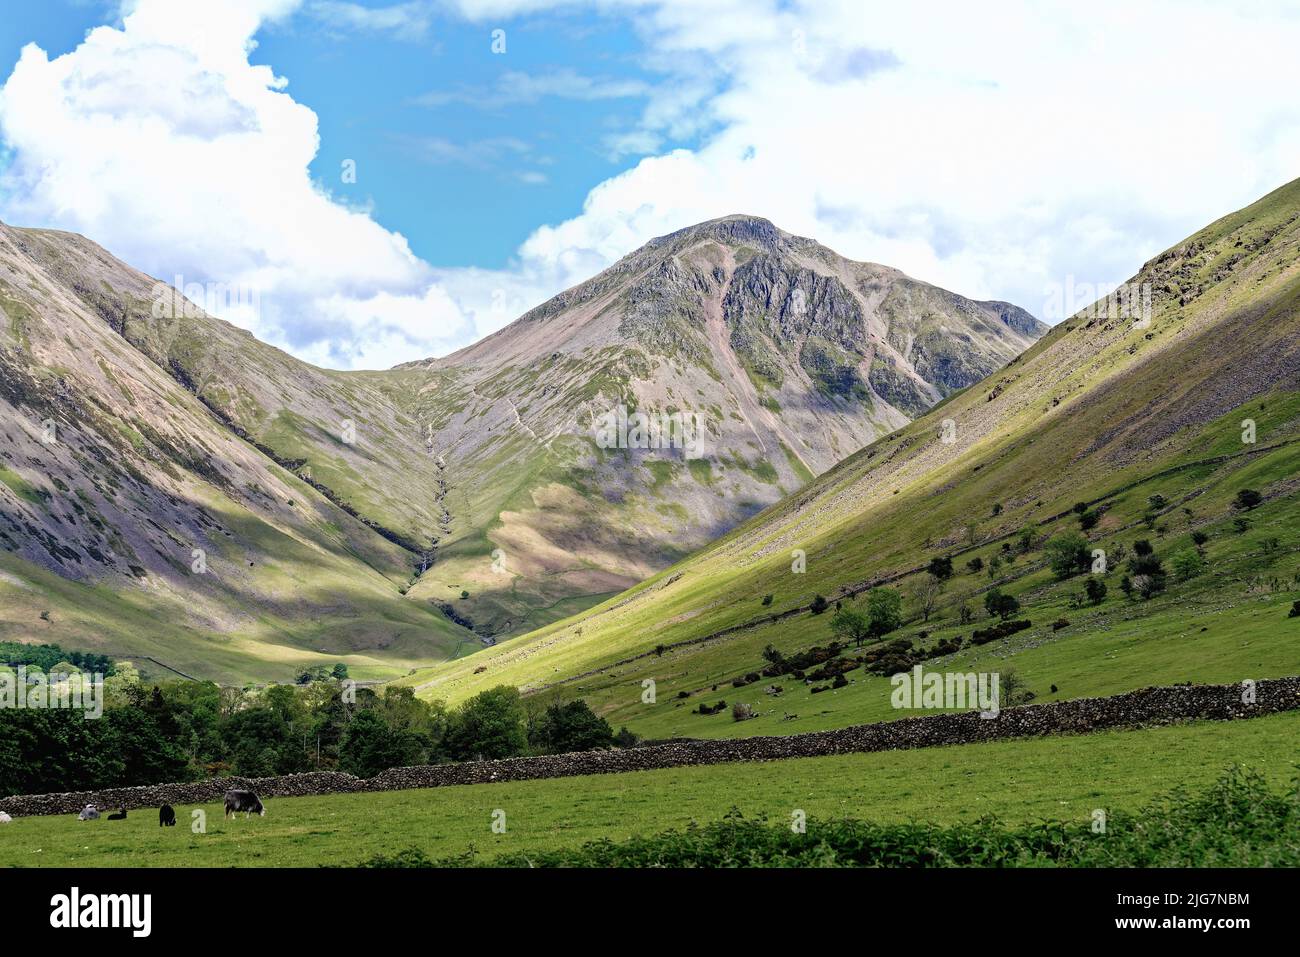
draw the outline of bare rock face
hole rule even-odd
[[[657,238],[596,276],[529,311],[505,329],[454,355],[377,372],[343,373],[313,368],[198,310],[80,236],[0,226],[0,406],[0,561],[0,590],[21,602],[0,633],[27,635],[38,606],[54,606],[52,639],[83,646],[109,640],[127,650],[137,639],[131,611],[161,601],[175,610],[175,628],[309,648],[314,653],[362,649],[403,661],[435,660],[465,641],[488,641],[560,618],[639,581],[711,540],[876,438],[1009,362],[1046,330],[1031,315],[1006,303],[970,301],[882,266],[853,262],[757,217],[730,216]],[[58,580],[108,587],[100,617],[59,614]],[[194,573],[195,549],[215,559],[221,575]],[[272,656],[248,672],[285,677]],[[606,443],[601,422],[634,425]],[[182,660],[201,672],[206,653],[198,646]],[[59,443],[42,442],[44,421],[55,421]],[[656,429],[638,430],[638,412],[651,416]]]

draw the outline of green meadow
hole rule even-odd
[[[1275,787],[1291,782],[1299,770],[1300,712],[1235,722],[1204,722],[1126,731],[889,752],[369,794],[266,799],[266,817],[224,819],[219,805],[205,805],[207,833],[191,833],[192,807],[177,806],[178,826],[160,829],[154,810],[131,811],[126,821],[79,822],[73,815],[21,818],[0,827],[0,864],[7,866],[121,867],[350,865],[415,847],[433,859],[474,851],[488,859],[507,853],[572,848],[601,838],[620,839],[719,820],[734,807],[748,817],[784,823],[797,810],[819,820],[850,818],[883,822],[965,823],[991,814],[1008,824],[1042,821],[1087,822],[1096,809],[1134,811],[1176,787],[1206,787],[1231,765],[1255,768]],[[505,833],[492,832],[496,811],[504,812]]]

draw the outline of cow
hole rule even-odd
[[[96,806],[92,804],[87,804],[78,815],[79,820],[83,821],[99,819],[100,813]]]
[[[264,816],[265,810],[261,801],[254,792],[246,790],[230,790],[225,793],[224,799],[225,813],[227,817],[242,811],[246,814],[246,818],[254,813]]]
[[[108,815],[107,820],[124,820],[127,816],[127,810],[124,806],[119,809],[119,812]]]
[[[159,826],[176,826],[176,815],[174,809],[169,804],[165,804],[160,808],[159,815]]]

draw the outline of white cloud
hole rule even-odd
[[[195,0],[138,0],[118,28],[96,27],[74,51],[52,60],[34,44],[26,47],[0,94],[0,131],[14,154],[3,180],[5,219],[20,224],[54,224],[84,233],[130,263],[154,275],[228,284],[257,292],[262,313],[233,315],[260,336],[325,365],[383,366],[450,348],[474,333],[473,305],[456,306],[437,285],[433,269],[413,255],[405,239],[322,192],[307,170],[318,148],[317,115],[285,93],[285,83],[267,67],[250,65],[251,38],[260,24],[294,9],[291,0],[239,0],[218,5]]]
[[[312,0],[307,10],[322,23],[341,31],[361,31],[383,33],[402,40],[419,40],[427,36],[433,20],[433,8],[431,3],[418,0],[382,7],[367,7],[360,4],[338,0]]]
[[[1300,174],[1300,23],[1288,4],[1234,6],[1183,0],[1103,0],[1087,5],[862,4],[859,0],[576,0],[562,6],[631,16],[645,42],[642,66],[661,75],[635,125],[610,138],[614,149],[645,150],[693,136],[699,145],[650,157],[593,189],[572,219],[536,229],[509,270],[438,269],[413,256],[404,238],[311,183],[307,168],[318,147],[315,113],[292,98],[269,68],[250,66],[247,53],[260,23],[292,13],[297,0],[139,0],[120,28],[94,29],[74,52],[53,60],[30,45],[0,94],[0,132],[13,152],[2,215],[17,223],[51,223],[84,232],[147,272],[252,285],[262,291],[263,315],[247,321],[258,334],[327,366],[378,366],[446,351],[494,330],[547,295],[581,280],[655,235],[730,212],[757,213],[854,258],[883,262],[968,295],[1011,299],[1041,314],[1051,284],[1122,282],[1146,258],[1214,218]],[[504,96],[596,96],[603,82],[568,71],[532,74]],[[431,133],[424,141],[431,158],[473,163],[523,155],[503,140],[457,148]],[[516,14],[556,6],[541,0],[463,0],[461,15],[494,28]]]
[[[413,102],[427,106],[441,106],[450,103],[464,103],[491,109],[511,105],[535,103],[548,97],[588,101],[644,96],[650,88],[642,81],[586,76],[570,68],[561,68],[535,73],[508,71],[502,73],[491,87],[460,86],[450,90],[435,90],[416,97]]]
[[[650,157],[591,191],[579,216],[538,230],[522,247],[524,262],[569,278],[626,252],[652,236],[732,211],[764,215],[788,230],[811,236],[850,257],[883,262],[968,295],[1011,299],[1042,315],[1049,288],[1070,278],[1099,284],[1123,282],[1151,255],[1210,221],[1300,174],[1299,22],[1291,5],[1102,2],[1076,7],[1017,4],[863,4],[855,0],[813,0],[796,4],[719,0],[703,10],[697,0],[663,0],[634,7],[654,63],[699,87],[702,62],[715,65],[724,79],[702,96],[669,82],[632,139],[645,146],[686,112],[715,129],[699,148]]]

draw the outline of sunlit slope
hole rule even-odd
[[[343,659],[371,674],[389,676],[454,653],[466,633],[431,608],[405,603],[399,591],[411,574],[412,554],[221,423],[164,357],[205,323],[232,336],[243,335],[206,317],[177,316],[157,323],[149,300],[150,282],[78,236],[0,226],[0,493],[0,634],[9,639],[58,642],[68,648],[151,655],[184,672],[231,681],[292,678],[303,665]]]
[[[1111,315],[1107,304],[1073,317],[998,372],[852,457],[705,550],[590,612],[413,679],[428,695],[455,699],[501,681],[535,689],[596,671],[565,688],[616,701],[638,702],[640,677],[692,669],[695,689],[762,666],[760,650],[769,641],[803,647],[830,639],[826,620],[800,611],[819,593],[832,600],[875,581],[889,581],[910,594],[931,557],[951,554],[959,574],[947,587],[928,629],[916,617],[899,635],[971,633],[954,622],[957,606],[968,601],[984,622],[980,596],[996,581],[963,568],[970,556],[990,557],[1028,525],[1039,528],[1032,548],[995,582],[1022,596],[1038,641],[1052,634],[1047,616],[1056,597],[1040,546],[1047,535],[1079,527],[1069,509],[1081,500],[1107,508],[1089,537],[1099,545],[1162,538],[1161,552],[1188,544],[1173,539],[1203,525],[1219,536],[1206,547],[1210,563],[1227,562],[1241,576],[1280,562],[1272,577],[1291,583],[1294,561],[1286,518],[1294,509],[1300,358],[1300,183],[1293,183],[1210,226],[1147,263],[1132,282],[1151,289],[1151,315]],[[1117,615],[1142,617],[1177,597],[1178,585],[1153,602],[1129,604],[1119,596],[1117,573],[1108,579],[1112,599],[1096,611],[1074,611],[1060,636],[1111,631]],[[1231,502],[1240,487],[1258,487],[1266,499],[1250,530],[1237,534]],[[1153,493],[1165,496],[1160,537],[1143,522]],[[653,723],[665,713],[633,705],[623,713]],[[725,630],[785,612],[791,617],[737,632]],[[806,553],[807,573],[791,573],[794,550]],[[1256,443],[1242,442],[1244,419],[1256,420]],[[1196,678],[1195,655],[1187,654],[1187,679]],[[1275,604],[1287,596],[1281,586],[1268,593]],[[1249,549],[1270,548],[1267,561]],[[698,645],[672,646],[717,635]]]

